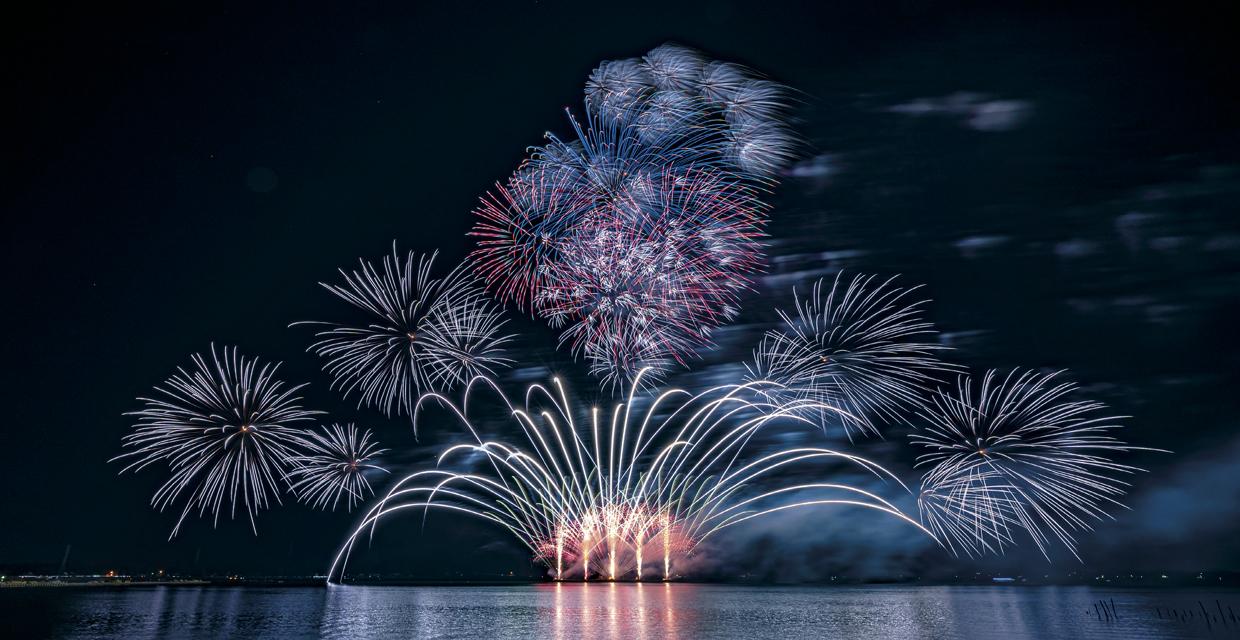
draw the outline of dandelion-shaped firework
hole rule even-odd
[[[1110,434],[1119,426],[1101,403],[1068,399],[1077,386],[1057,380],[1057,374],[1013,371],[1002,378],[992,369],[978,383],[963,375],[954,392],[939,391],[924,415],[927,427],[911,436],[912,442],[928,450],[918,458],[918,464],[929,467],[923,478],[919,503],[923,523],[954,551],[971,555],[988,552],[1000,553],[1024,532],[1048,559],[1050,544],[1057,540],[1076,556],[1076,534],[1092,529],[1092,523],[1109,517],[1108,508],[1119,507],[1128,482],[1120,479],[1141,469],[1111,461],[1111,455],[1136,450]]]
[[[313,419],[319,412],[304,409],[295,395],[304,385],[289,387],[274,377],[280,364],[264,364],[240,355],[236,348],[224,348],[220,355],[212,345],[209,361],[200,354],[193,355],[190,369],[181,368],[150,398],[139,398],[145,408],[131,413],[139,418],[133,432],[123,437],[123,446],[131,450],[113,459],[129,462],[122,471],[138,470],[157,463],[166,463],[173,474],[154,494],[151,505],[162,511],[179,502],[185,503],[169,538],[175,537],[186,517],[196,510],[200,517],[210,512],[216,525],[225,507],[232,518],[242,508],[256,534],[255,515],[273,502],[280,504],[281,480],[288,470],[288,460],[305,442],[303,431],[289,425]]]
[[[569,115],[576,139],[566,142],[552,135],[508,181],[483,198],[473,233],[480,243],[470,260],[499,298],[536,313],[565,330],[561,342],[589,361],[592,371],[611,387],[633,380],[638,370],[649,368],[651,382],[710,343],[710,331],[735,317],[739,293],[764,263],[759,241],[767,207],[758,196],[794,155],[796,140],[785,123],[787,90],[734,64],[711,62],[699,52],[668,43],[641,58],[600,63],[586,84],[584,122]]]
[[[393,247],[393,254],[385,257],[379,265],[359,259],[359,269],[350,273],[340,269],[344,284],[322,284],[324,288],[364,312],[367,320],[348,324],[304,322],[329,327],[315,334],[318,339],[309,349],[325,360],[324,369],[334,378],[333,387],[348,395],[357,391],[360,405],[378,408],[386,415],[412,415],[412,405],[423,392],[450,389],[463,381],[508,363],[501,350],[510,337],[500,333],[504,322],[473,277],[459,266],[442,279],[431,277],[435,254],[421,256],[411,251],[402,257]]]
[[[434,467],[402,478],[366,515],[342,547],[328,573],[331,580],[342,579],[355,542],[393,514],[411,512],[426,516],[431,509],[466,514],[495,524],[511,532],[556,579],[671,579],[678,563],[714,535],[743,522],[785,510],[824,505],[844,505],[878,510],[928,533],[918,522],[875,493],[838,481],[787,483],[785,479],[798,472],[831,472],[875,477],[903,489],[897,478],[877,464],[842,451],[808,446],[769,450],[757,444],[765,431],[783,425],[809,424],[800,414],[808,401],[773,402],[757,389],[770,383],[724,385],[696,395],[675,388],[635,400],[631,390],[625,403],[578,413],[557,378],[550,389],[537,384],[527,389],[524,405],[514,405],[499,394],[524,437],[519,443],[484,438],[467,416],[472,386],[499,389],[488,379],[469,386],[460,407],[437,395],[425,396],[422,404],[442,405],[458,418],[471,436],[468,442],[445,448]]]
[[[308,432],[305,451],[293,457],[290,461],[292,468],[287,477],[292,492],[297,495],[300,501],[317,509],[330,509],[334,511],[343,498],[347,510],[351,511],[356,504],[374,492],[365,474],[370,471],[387,473],[386,469],[376,465],[373,460],[387,451],[373,441],[370,429],[362,432],[353,424],[345,426],[334,424],[322,429],[322,433]]]
[[[817,280],[807,298],[795,295],[795,313],[779,312],[784,326],[767,332],[755,352],[749,374],[752,379],[766,379],[782,383],[773,392],[793,398],[805,398],[841,411],[833,415],[849,433],[876,434],[880,425],[898,419],[905,410],[923,406],[939,374],[956,369],[938,359],[936,354],[946,347],[928,340],[935,333],[932,325],[921,317],[923,301],[909,301],[908,296],[915,290],[892,286],[894,278],[879,282],[874,276],[858,275],[847,281],[841,272],[830,284]]]

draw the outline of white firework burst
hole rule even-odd
[[[1076,533],[1092,530],[1092,523],[1111,517],[1107,509],[1124,506],[1118,501],[1129,484],[1120,478],[1142,470],[1112,461],[1109,455],[1143,449],[1130,446],[1109,434],[1120,427],[1116,417],[1102,413],[1106,406],[1099,402],[1068,399],[1077,385],[1057,380],[1057,375],[1015,370],[1002,377],[991,369],[977,385],[969,376],[960,377],[954,393],[940,389],[922,415],[928,426],[910,437],[913,443],[929,450],[918,457],[918,466],[928,466],[922,482],[919,506],[923,522],[950,549],[972,555],[987,552],[1000,553],[1024,531],[1048,560],[1050,544],[1057,540],[1076,556]]]
[[[783,326],[767,332],[754,353],[754,363],[749,367],[749,379],[780,382],[776,392],[838,409],[838,419],[851,439],[854,431],[864,434],[877,434],[880,425],[897,421],[906,410],[921,406],[940,374],[957,368],[940,360],[936,354],[947,347],[927,339],[935,335],[933,325],[922,318],[923,301],[910,302],[907,298],[917,287],[907,289],[891,285],[894,278],[879,282],[874,276],[857,275],[847,282],[840,273],[827,289],[820,278],[806,299],[795,295],[795,314],[779,311]]]
[[[215,525],[226,506],[234,519],[239,506],[245,512],[256,534],[256,512],[279,503],[280,483],[288,468],[288,460],[305,441],[303,431],[288,425],[313,419],[319,412],[304,409],[295,395],[305,384],[288,388],[274,377],[280,364],[264,364],[240,355],[236,348],[223,348],[222,358],[211,345],[210,360],[194,353],[190,369],[181,368],[161,386],[156,386],[156,397],[139,399],[145,407],[128,415],[139,416],[133,432],[123,437],[123,446],[131,450],[112,459],[130,461],[123,471],[139,470],[155,463],[166,463],[173,474],[154,494],[151,504],[161,511],[182,500],[185,504],[169,538],[176,536],[189,513],[212,514]]]
[[[387,473],[387,470],[375,464],[373,460],[387,451],[378,447],[369,430],[362,432],[352,423],[345,426],[334,424],[322,427],[322,433],[312,432],[308,434],[306,451],[290,459],[292,469],[287,476],[291,490],[304,503],[314,508],[334,511],[343,499],[347,510],[351,511],[356,504],[374,492],[365,474],[369,471]]]
[[[334,378],[333,387],[347,396],[356,391],[359,395],[359,406],[375,407],[387,415],[412,415],[412,405],[422,393],[447,390],[478,375],[493,374],[495,369],[511,362],[503,356],[503,347],[512,337],[500,332],[505,323],[496,307],[489,302],[477,279],[459,266],[442,278],[432,278],[432,266],[437,253],[423,256],[410,251],[403,258],[393,246],[393,255],[387,256],[378,265],[359,259],[360,269],[350,272],[339,270],[345,282],[339,285],[321,283],[327,290],[366,313],[367,320],[349,324],[301,322],[330,327],[315,334],[318,339],[309,349],[325,359],[324,370]]]

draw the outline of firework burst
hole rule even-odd
[[[392,256],[385,256],[379,265],[359,259],[359,269],[350,273],[340,269],[344,284],[320,284],[330,292],[366,313],[367,321],[348,324],[317,322],[294,323],[327,326],[308,349],[325,359],[324,370],[334,378],[333,386],[346,396],[357,391],[360,405],[377,408],[390,417],[394,414],[412,416],[412,405],[423,392],[448,389],[477,375],[489,373],[509,362],[502,354],[502,347],[511,337],[500,333],[504,322],[474,277],[459,266],[442,279],[431,277],[435,254],[421,256],[411,251],[402,257],[394,248]]]
[[[532,308],[533,298],[544,286],[551,268],[558,263],[564,234],[591,206],[590,200],[574,186],[579,177],[571,173],[544,168],[532,168],[515,176],[505,185],[497,184],[494,191],[485,195],[476,211],[479,219],[471,234],[478,238],[478,249],[472,254],[473,268],[482,275],[500,300],[513,303],[522,311]]]
[[[495,295],[564,329],[560,342],[590,362],[591,371],[614,389],[634,380],[638,370],[652,368],[651,382],[711,344],[711,331],[736,317],[739,293],[765,264],[760,242],[768,206],[759,197],[794,156],[798,143],[785,124],[788,90],[735,64],[711,62],[698,51],[668,43],[637,59],[602,62],[586,83],[584,120],[568,115],[575,137],[567,142],[551,134],[510,179],[482,198],[473,232],[479,245],[469,259]]]
[[[950,549],[971,555],[989,552],[1000,553],[1024,532],[1048,559],[1050,544],[1056,540],[1076,556],[1076,534],[1093,529],[1091,524],[1109,517],[1108,509],[1118,507],[1128,483],[1120,478],[1142,470],[1110,460],[1111,455],[1136,450],[1110,434],[1120,427],[1101,403],[1068,399],[1077,386],[1057,380],[1057,374],[1013,371],[1002,378],[992,369],[978,383],[962,375],[954,392],[938,390],[931,407],[922,412],[928,427],[910,436],[913,443],[928,450],[918,458],[918,465],[927,467],[918,501],[923,521]]]
[[[743,193],[734,193],[711,177],[692,172],[681,174],[666,173],[644,187],[641,195],[617,204],[607,214],[580,224],[565,242],[573,251],[548,270],[546,281],[535,300],[535,307],[553,326],[565,328],[560,338],[578,355],[584,355],[607,386],[615,386],[634,379],[639,370],[649,367],[654,370],[644,378],[651,383],[673,364],[684,364],[687,355],[708,344],[711,329],[733,318],[739,310],[738,295],[749,283],[747,274],[756,271],[760,262],[759,219]]]
[[[314,508],[334,511],[343,498],[347,510],[351,511],[356,504],[374,492],[365,475],[368,471],[388,472],[372,461],[388,450],[378,448],[369,429],[361,433],[353,423],[346,426],[335,424],[322,429],[322,433],[312,432],[307,434],[305,451],[290,459],[291,470],[286,477],[290,484],[290,490],[304,503]]]
[[[288,461],[305,442],[304,432],[289,425],[310,420],[320,412],[303,409],[296,394],[305,384],[288,388],[274,377],[280,364],[264,364],[240,355],[236,348],[225,348],[219,355],[212,344],[209,359],[194,353],[190,369],[181,368],[161,386],[155,387],[156,397],[139,399],[145,408],[128,414],[139,417],[133,432],[123,437],[123,446],[131,450],[111,460],[129,461],[122,473],[160,463],[167,464],[173,475],[153,494],[152,505],[161,511],[181,501],[185,503],[169,538],[176,537],[186,517],[196,510],[201,518],[210,512],[216,525],[224,509],[235,518],[239,507],[245,512],[256,534],[255,514],[280,500],[280,481],[288,470]]]
[[[557,379],[550,388],[535,384],[526,391],[524,405],[512,405],[489,379],[468,386],[460,407],[437,395],[424,396],[423,402],[442,405],[461,421],[472,440],[443,450],[434,468],[404,477],[369,511],[343,545],[328,573],[332,580],[342,578],[355,541],[387,516],[413,509],[425,515],[432,509],[463,513],[489,521],[510,531],[556,579],[671,579],[676,565],[712,536],[742,522],[783,510],[824,505],[846,505],[878,510],[928,533],[922,526],[880,495],[840,482],[780,483],[790,473],[801,471],[861,473],[904,488],[892,474],[873,462],[841,451],[807,446],[762,453],[753,443],[773,424],[809,424],[800,414],[806,401],[773,403],[757,389],[769,382],[719,386],[697,395],[675,389],[618,404],[611,408],[577,412]],[[470,392],[475,385],[496,391],[526,438],[519,444],[483,438],[468,417]]]
[[[643,62],[650,75],[652,83],[659,91],[696,91],[699,87],[702,71],[707,62],[706,57],[694,49],[673,43],[667,43],[652,50],[643,57]]]
[[[748,368],[750,379],[768,379],[782,383],[773,392],[839,409],[840,413],[829,416],[838,419],[848,433],[877,434],[880,424],[898,420],[903,412],[923,405],[939,374],[957,369],[936,358],[944,346],[927,340],[935,334],[933,326],[922,318],[922,301],[910,301],[908,297],[914,290],[892,286],[894,278],[879,282],[874,276],[857,275],[846,281],[841,273],[826,287],[823,280],[816,281],[808,297],[800,298],[794,290],[794,313],[778,311],[784,326],[767,332],[754,353],[754,364]]]

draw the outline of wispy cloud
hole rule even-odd
[[[1032,103],[1024,100],[996,98],[987,94],[961,91],[940,97],[924,97],[887,107],[885,111],[914,117],[935,116],[946,116],[955,118],[964,126],[978,131],[995,132],[1012,130],[1020,126],[1032,116],[1034,108]]]

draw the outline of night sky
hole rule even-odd
[[[1232,18],[1204,5],[1165,12],[1118,3],[1081,11],[868,2],[850,8],[722,2],[682,9],[671,3],[445,3],[428,6],[161,9],[67,8],[5,20],[10,115],[5,140],[4,454],[0,566],[57,567],[70,543],[69,568],[303,574],[322,571],[356,516],[316,512],[292,502],[259,518],[256,538],[245,521],[188,521],[183,536],[166,541],[176,514],[152,512],[147,499],[164,477],[159,469],[119,477],[113,463],[139,397],[213,342],[284,364],[283,379],[311,383],[306,404],[375,430],[394,471],[406,470],[458,435],[426,424],[416,442],[406,419],[389,419],[336,397],[308,347],[312,332],[289,322],[340,317],[345,308],[317,285],[360,257],[379,258],[392,247],[440,252],[445,267],[470,250],[471,207],[548,130],[566,132],[563,106],[579,108],[582,84],[599,60],[634,56],[668,40],[698,47],[717,58],[745,63],[803,92],[796,123],[811,147],[774,194],[768,269],[713,352],[671,381],[691,388],[731,376],[797,286],[846,268],[921,284],[953,360],[973,368],[1068,368],[1088,393],[1129,418],[1124,436],[1133,444],[1174,450],[1123,458],[1150,471],[1134,479],[1131,508],[1083,539],[1084,565],[1062,554],[1051,563],[1022,552],[1002,560],[958,561],[869,515],[806,512],[737,537],[734,569],[815,579],[832,572],[947,574],[962,571],[1240,570],[1240,336],[1240,105]],[[362,565],[431,577],[462,573],[535,572],[517,543],[478,523],[440,515],[421,532],[417,522],[390,527]],[[565,375],[578,398],[595,399],[600,393],[541,323],[514,317],[515,354],[527,370]],[[905,430],[893,429],[885,440],[862,443],[865,452],[914,479]]]

